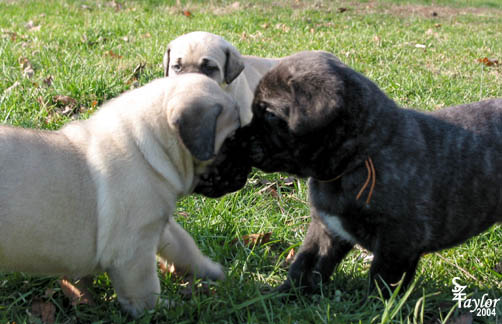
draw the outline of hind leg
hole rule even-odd
[[[165,227],[160,239],[158,250],[158,255],[169,263],[174,264],[175,268],[188,273],[193,274],[199,277],[214,280],[223,280],[225,276],[221,265],[211,260],[200,251],[192,237],[176,222],[172,219],[170,219]]]
[[[401,279],[403,279],[401,291],[405,290],[414,276],[420,256],[420,254],[413,254],[407,255],[396,252],[377,251],[374,255],[374,259],[371,265],[370,272],[370,290],[375,289],[375,284],[379,284],[382,290],[383,295],[386,299],[390,297],[390,293],[383,283],[384,283],[393,291]]]

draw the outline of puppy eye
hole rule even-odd
[[[268,121],[269,122],[273,122],[279,120],[279,117],[268,108],[266,108],[263,115],[264,119]]]
[[[173,64],[175,65],[171,65],[171,69],[175,72],[177,73],[181,71],[181,65],[179,64]]]
[[[203,65],[202,68],[201,67],[203,73],[207,75],[211,74],[218,70],[218,68],[217,66]]]

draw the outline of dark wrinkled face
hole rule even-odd
[[[317,80],[315,72],[297,72],[296,67],[301,66],[305,60],[291,57],[288,61],[284,61],[268,73],[260,82],[255,93],[253,105],[253,118],[247,131],[249,138],[249,152],[252,165],[267,172],[273,172],[278,171],[291,173],[301,177],[314,177],[322,179],[326,177],[324,173],[332,171],[324,168],[323,163],[328,160],[323,157],[329,151],[332,129],[327,129],[334,115],[334,110],[330,95],[322,93],[329,84],[323,80]]]
[[[333,178],[342,171],[345,163],[332,163],[334,155],[338,155],[338,149],[353,127],[350,121],[350,111],[348,103],[357,103],[359,95],[346,101],[343,96],[345,87],[347,67],[331,54],[320,52],[302,52],[283,60],[263,77],[256,90],[252,108],[253,118],[250,124],[237,130],[232,138],[226,140],[221,151],[207,173],[201,177],[201,181],[195,191],[212,197],[236,190],[243,186],[252,166],[267,172],[287,172],[302,177],[313,177],[320,180]],[[348,160],[352,157],[346,154]]]
[[[195,192],[212,198],[216,198],[228,193],[236,191],[240,189],[245,185],[248,176],[251,171],[251,161],[248,156],[248,143],[240,139],[247,136],[239,136],[241,129],[239,129],[234,136],[227,138],[220,149],[214,161],[208,168],[205,173],[200,176],[199,181],[194,191]]]
[[[247,126],[249,137],[249,152],[252,165],[266,172],[282,171],[296,174],[302,176],[302,166],[304,159],[302,148],[308,145],[308,136],[304,137],[300,137],[293,134],[290,130],[288,124],[289,113],[293,98],[293,94],[290,92],[283,79],[277,78],[269,74],[259,85],[255,94],[253,105],[253,118],[251,123]]]

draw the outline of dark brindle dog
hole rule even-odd
[[[371,279],[382,279],[389,285],[397,282],[404,276],[404,286],[412,279],[421,254],[457,245],[502,220],[502,98],[442,109],[431,114],[401,108],[384,94],[374,83],[325,52],[302,52],[285,59],[262,79],[256,91],[253,106],[253,119],[250,125],[239,130],[232,140],[228,140],[211,172],[202,180],[198,191],[211,196],[217,196],[242,186],[251,164],[267,172],[283,171],[309,178],[309,190],[312,220],[303,244],[289,272],[289,278],[281,288],[288,288],[291,283],[301,286],[316,287],[314,272],[320,273],[322,280],[327,280],[336,266],[357,242],[375,255],[370,270]],[[238,183],[231,183],[234,176],[238,179]]]

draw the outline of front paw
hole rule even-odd
[[[195,273],[196,277],[203,278],[201,279],[218,280],[224,280],[225,278],[225,274],[223,269],[224,269],[222,265],[218,263],[213,261],[207,257],[204,257],[204,259],[201,265],[196,269]]]
[[[314,284],[311,280],[297,280],[288,277],[281,285],[273,290],[273,292],[280,293],[292,294],[296,293],[299,294],[306,295],[315,293],[319,291],[319,286]]]

